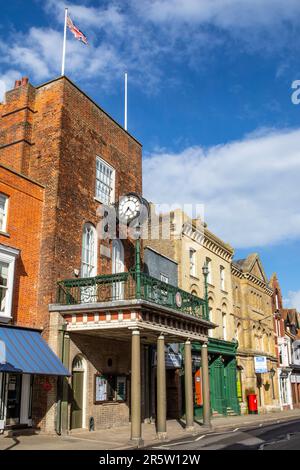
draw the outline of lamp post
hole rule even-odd
[[[135,265],[136,285],[136,298],[139,299],[141,295],[141,267],[140,248],[141,228],[138,224],[135,228],[136,235],[135,252]]]
[[[270,374],[272,386],[272,396],[273,400],[275,399],[274,386],[274,378],[276,371],[275,372],[274,368],[271,368],[269,372]]]
[[[202,268],[202,270],[204,278],[204,283],[205,301],[206,319],[209,320],[209,313],[208,294],[208,284],[207,280],[209,272],[208,266],[205,263]]]

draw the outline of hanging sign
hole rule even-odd
[[[267,363],[267,357],[265,356],[257,356],[255,357],[254,358],[254,363],[255,373],[266,373],[268,372]]]

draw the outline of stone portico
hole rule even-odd
[[[80,355],[87,364],[86,376],[83,380],[83,391],[85,404],[81,403],[82,415],[81,427],[88,428],[91,424],[89,420],[92,414],[95,428],[109,427],[130,421],[131,425],[131,439],[138,447],[142,442],[141,422],[150,416],[151,402],[155,401],[155,418],[157,437],[163,439],[167,437],[167,418],[166,356],[165,347],[168,344],[184,343],[184,395],[186,415],[186,429],[191,430],[194,426],[192,360],[192,344],[202,344],[202,383],[204,407],[203,420],[206,425],[210,425],[209,380],[207,351],[208,329],[215,326],[205,318],[205,301],[201,305],[201,311],[182,306],[171,308],[157,302],[141,299],[103,301],[68,305],[52,303],[49,307],[53,333],[57,338],[57,347],[64,363],[73,373],[72,379],[65,379],[61,387],[58,413],[61,433],[72,431],[72,416],[74,408],[72,397],[76,372],[74,368],[74,359]],[[112,383],[116,375],[117,381],[123,376],[126,389],[122,400],[105,400],[96,402],[94,377],[111,377]],[[150,352],[154,346],[156,353],[156,368],[153,376],[153,366]],[[160,288],[164,287],[170,291],[171,286],[163,286],[160,281]],[[156,397],[151,396],[154,389]]]

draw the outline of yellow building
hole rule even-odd
[[[213,414],[239,414],[240,410],[237,395],[236,378],[237,380],[236,354],[237,344],[235,336],[235,324],[232,289],[231,264],[234,251],[231,246],[224,242],[210,231],[206,225],[195,219],[190,218],[179,209],[172,213],[161,216],[159,223],[159,233],[156,239],[147,240],[146,244],[168,257],[175,260],[178,264],[178,284],[182,289],[201,297],[205,298],[205,280],[203,270],[204,265],[208,268],[207,281],[207,294],[209,302],[210,319],[217,327],[209,330],[210,339],[208,344],[210,377],[211,405]],[[197,344],[193,344],[195,382],[199,373],[200,362],[197,366],[197,356],[200,360],[200,349]],[[201,400],[197,400],[196,392],[195,397],[195,414],[201,414]]]
[[[272,306],[272,290],[269,285],[268,281],[258,254],[251,254],[245,259],[239,260],[232,263],[232,276],[234,312],[236,331],[236,337],[238,341],[237,361],[238,369],[238,392],[242,413],[247,411],[247,394],[256,394],[258,402],[258,411],[263,412],[279,409],[279,402],[277,372],[277,363],[275,349],[275,341]],[[265,364],[267,372],[261,373],[255,373],[255,357],[261,358],[257,360]]]

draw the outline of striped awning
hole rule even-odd
[[[46,375],[63,376],[69,376],[70,374],[59,359],[50,348],[42,337],[39,331],[30,329],[7,326],[0,326],[0,372],[13,373],[20,373]]]

